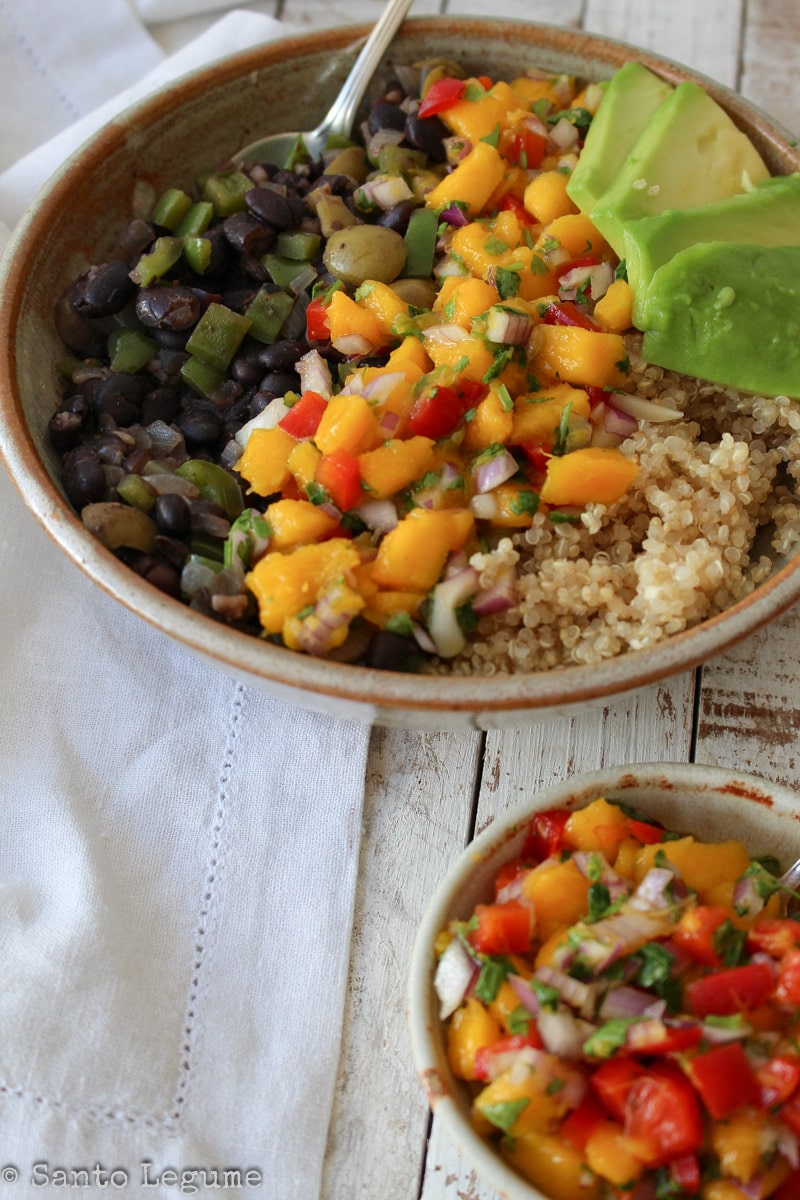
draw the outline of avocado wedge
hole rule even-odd
[[[800,245],[800,174],[767,179],[751,191],[698,207],[672,210],[658,215],[627,222],[623,228],[623,253],[634,301],[633,317],[636,327],[646,328],[650,303],[654,293],[654,277],[657,271],[675,255],[696,244],[710,242],[740,243],[768,247]]]
[[[629,60],[617,71],[607,85],[600,105],[590,127],[577,164],[570,177],[567,187],[568,195],[583,213],[589,213],[606,190],[655,111],[673,90],[672,86],[639,63]]]
[[[800,399],[800,245],[761,246],[722,242],[706,242],[683,249],[656,270],[649,290],[643,349],[644,358],[656,365],[748,391]]]
[[[704,205],[739,193],[769,176],[767,167],[745,134],[739,130],[720,106],[699,85],[684,81],[676,87],[654,112],[610,184],[589,214],[592,221],[620,257],[624,254],[623,229],[627,222],[666,211]]]

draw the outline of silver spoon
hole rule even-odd
[[[781,891],[781,916],[795,916],[800,905],[796,894],[800,889],[800,859],[797,859],[780,877],[780,882],[787,891]]]
[[[411,5],[412,0],[390,0],[360,52],[343,86],[328,113],[316,128],[307,132],[289,132],[269,135],[254,141],[241,149],[233,161],[267,162],[284,167],[300,139],[312,160],[320,157],[332,135],[349,136],[351,131],[357,110],[378,65]]]

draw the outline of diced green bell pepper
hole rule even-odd
[[[145,287],[164,275],[179,259],[183,251],[183,242],[181,238],[170,236],[164,236],[156,239],[152,250],[143,256],[128,275],[139,287]]]
[[[226,370],[250,327],[250,322],[248,318],[221,304],[211,303],[195,327],[186,344],[188,352],[216,370],[222,372]]]
[[[234,170],[209,175],[203,185],[202,199],[213,204],[215,214],[220,217],[225,217],[244,210],[246,206],[244,198],[247,192],[253,189],[254,185],[252,180],[242,172]]]
[[[158,343],[152,338],[138,330],[120,328],[113,331],[108,337],[108,351],[111,370],[135,374],[145,366],[158,352]]]
[[[161,195],[153,212],[153,222],[157,225],[165,228],[174,233],[192,206],[192,198],[180,189],[170,188]]]
[[[251,321],[249,332],[251,336],[266,344],[273,344],[278,340],[282,327],[293,307],[293,299],[284,291],[272,292],[262,287],[245,311],[245,317]]]

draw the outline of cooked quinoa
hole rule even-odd
[[[589,504],[572,523],[553,523],[547,513],[537,513],[530,528],[502,539],[494,550],[471,557],[485,587],[510,562],[517,570],[517,603],[506,612],[482,619],[464,653],[452,662],[431,668],[439,673],[482,674],[535,671],[576,664],[594,664],[626,652],[651,646],[724,610],[753,591],[773,571],[777,557],[792,553],[800,539],[800,405],[784,397],[766,398],[687,378],[643,362],[640,335],[632,334],[625,339],[632,366],[627,391],[684,413],[680,421],[646,425],[625,441],[620,449],[639,463],[639,476],[624,497],[612,506]],[[769,525],[766,535],[756,541],[759,530]]]

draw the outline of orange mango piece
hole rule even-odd
[[[362,481],[374,499],[382,499],[393,495],[434,468],[436,461],[433,439],[418,436],[407,439],[391,439],[375,449],[358,456]]]
[[[338,525],[338,519],[330,515],[321,508],[306,500],[283,499],[270,505],[265,515],[272,529],[272,535],[270,541],[270,550],[281,551],[292,549],[300,545],[312,543],[329,534]]]
[[[309,604],[314,604],[325,584],[355,569],[360,564],[360,557],[351,540],[339,538],[298,548],[289,553],[271,552],[264,556],[245,577],[246,584],[256,597],[261,625],[268,634],[281,634],[286,619],[295,615]]]
[[[532,179],[525,189],[523,201],[526,211],[544,226],[556,219],[578,211],[577,207],[569,197],[566,190],[569,177],[559,170],[543,171]]]
[[[425,340],[426,350],[435,366],[445,366],[456,369],[461,376],[474,381],[480,381],[493,364],[494,358],[492,350],[482,341],[477,338],[467,337],[459,341],[442,340],[433,332],[429,335],[426,331]]]
[[[380,324],[385,340],[391,340],[393,323],[398,316],[409,316],[409,307],[388,284],[379,281],[367,280],[358,289],[358,304],[375,316]]]
[[[466,424],[463,444],[466,450],[475,453],[494,443],[507,443],[512,435],[514,416],[513,412],[507,409],[500,394],[492,387],[486,397],[477,405],[474,418]]]
[[[549,459],[545,479],[541,489],[541,501],[552,506],[582,506],[590,503],[611,504],[620,499],[628,489],[638,473],[638,465],[615,448],[586,447],[562,456]]]
[[[469,214],[475,216],[480,212],[489,196],[502,178],[505,168],[504,161],[495,148],[486,142],[478,141],[465,158],[426,195],[425,202],[427,207],[435,210],[445,208],[458,199],[467,205]]]
[[[541,324],[534,327],[529,343],[532,370],[539,376],[579,385],[588,384],[605,389],[622,388],[627,378],[628,360],[621,334],[590,330],[579,327]]]
[[[453,133],[474,143],[493,132],[497,125],[504,129],[509,121],[510,114],[520,108],[520,99],[506,82],[501,81],[475,99],[462,99],[441,114],[441,118]],[[477,80],[467,80],[467,87],[473,86],[477,89]]]
[[[632,324],[632,311],[633,299],[630,286],[626,280],[618,279],[612,283],[605,294],[597,303],[594,310],[594,317],[609,331],[621,333],[630,328]]]
[[[332,294],[326,311],[330,330],[331,340],[354,334],[359,334],[365,337],[375,349],[386,344],[387,337],[381,322],[375,314],[357,303],[344,291],[340,289]]]
[[[545,1132],[532,1132],[505,1140],[501,1145],[501,1153],[514,1168],[544,1194],[554,1200],[599,1200],[600,1181],[591,1177],[587,1172],[583,1154],[557,1133]]]
[[[381,439],[377,418],[370,404],[357,394],[338,394],[328,402],[314,437],[317,446],[323,454],[330,454],[337,450],[344,450],[351,454],[357,455],[377,445]]]
[[[447,1027],[447,1051],[448,1061],[455,1077],[463,1079],[475,1079],[475,1056],[478,1049],[493,1044],[501,1035],[501,1026],[475,997],[468,997],[463,1004],[453,1015]]]
[[[317,466],[321,457],[321,453],[309,438],[297,443],[288,458],[287,463],[288,468],[298,486],[301,490],[314,480]]]
[[[565,407],[571,403],[573,414],[587,418],[591,410],[587,392],[564,384],[539,393],[517,397],[512,418],[512,431],[506,441],[513,446],[530,441],[553,441]]]
[[[533,903],[536,917],[536,932],[539,939],[544,942],[553,934],[565,926],[577,922],[586,912],[589,882],[570,859],[544,869],[532,871],[523,881],[523,895]]]
[[[235,468],[249,484],[249,490],[261,496],[268,496],[281,490],[291,477],[288,461],[290,455],[297,444],[294,438],[276,426],[268,429],[256,429],[251,433],[244,451]]]
[[[474,516],[469,509],[451,509],[429,510],[415,508],[402,521],[381,540],[372,571],[372,579],[382,588],[403,591],[427,592],[437,583],[449,554],[463,547],[474,529]]]
[[[446,278],[434,304],[434,311],[443,311],[445,320],[454,322],[469,331],[474,317],[484,312],[493,305],[499,302],[500,298],[496,288],[480,278],[451,276]]]

